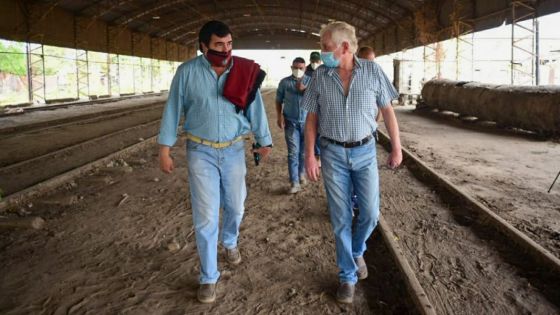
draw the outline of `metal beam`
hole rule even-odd
[[[197,31],[201,24],[203,23],[204,19],[196,19],[188,23],[182,23],[184,18],[172,20],[169,27],[162,29],[162,31],[153,35],[170,38],[173,42],[184,37],[185,36],[173,37],[172,35],[183,30],[188,30]],[[316,19],[317,33],[320,29],[321,25],[328,22],[329,17],[334,16],[337,12],[336,8],[327,7],[327,10],[323,9],[321,14],[317,17],[313,16],[311,20],[315,21]],[[265,15],[269,20],[276,19],[282,15],[282,19],[291,14],[297,12],[286,8],[276,9],[276,12],[272,12],[273,7],[267,7],[265,12],[271,11],[270,14]],[[237,17],[248,11],[244,8],[238,8],[236,9],[228,10],[226,14],[219,14],[215,16],[216,19],[225,20],[231,17]],[[338,9],[338,14],[342,13],[349,19],[353,17],[356,18],[355,12],[347,11]],[[372,20],[368,20],[368,25],[375,25],[376,28],[380,24],[372,24]],[[313,14],[305,8],[304,9],[306,15]],[[237,18],[228,25],[232,27],[237,19]],[[358,28],[358,31],[368,31],[363,28]],[[322,18],[324,22],[318,21]],[[259,27],[256,23],[254,27]]]
[[[126,16],[120,17],[112,21],[114,23],[120,25],[126,25],[147,15],[154,14],[160,10],[180,4],[184,4],[188,6],[191,10],[206,19],[211,19],[211,17],[197,9],[191,2],[190,0],[172,0],[174,1],[156,2],[155,4],[142,6],[134,12]]]
[[[469,81],[472,80],[474,72],[474,46],[473,39],[474,29],[471,21],[465,18],[465,2],[468,0],[453,0],[453,12],[449,15],[453,26],[452,31],[455,41],[455,80],[465,80]],[[468,71],[464,71],[462,70],[468,67]]]
[[[511,42],[511,85],[535,85],[535,59],[538,59],[535,52],[535,21],[536,17],[535,0],[511,0],[512,25]]]

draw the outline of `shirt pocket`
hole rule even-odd
[[[377,103],[377,93],[372,85],[368,86],[365,85],[360,88],[355,90],[353,95],[354,101],[357,105],[358,110],[365,115],[369,115],[376,111]]]
[[[370,80],[360,80],[360,82],[356,82],[354,87],[353,85],[353,91],[355,95],[358,99],[358,101],[362,101],[365,103],[370,103],[375,104],[376,100],[377,93],[376,91],[376,87],[373,82],[370,82]]]

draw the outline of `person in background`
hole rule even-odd
[[[312,51],[310,55],[310,63],[305,69],[305,75],[311,77],[312,77],[313,73],[322,63],[320,56],[320,53],[316,51]]]
[[[366,59],[367,60],[374,61],[375,59],[375,53],[372,47],[368,46],[362,46],[358,51],[358,58]]]
[[[324,65],[316,70],[304,96],[303,106],[308,112],[305,129],[305,161],[308,180],[317,181],[322,173],[327,196],[328,206],[335,239],[336,257],[340,284],[336,294],[336,300],[340,303],[353,303],[355,285],[359,279],[364,279],[369,275],[363,255],[366,249],[366,241],[370,236],[377,224],[379,216],[379,183],[376,152],[376,142],[373,134],[377,128],[375,116],[378,109],[382,112],[391,141],[392,150],[387,161],[389,168],[397,168],[402,163],[402,154],[398,126],[395,114],[390,102],[399,96],[390,81],[377,63],[357,58],[355,54],[357,47],[357,39],[354,27],[344,22],[332,22],[320,30],[321,48],[321,55]],[[353,188],[360,201],[360,211],[353,229],[352,218],[351,198]],[[310,156],[313,152],[318,128],[320,135],[322,169],[318,167],[316,160]]]
[[[310,63],[306,68],[305,75],[311,77],[313,76],[313,73],[322,63],[320,52],[314,51],[310,53]],[[317,135],[316,144],[314,150],[314,154],[319,166],[319,168],[321,164],[320,159],[319,135]]]
[[[301,106],[304,92],[311,78],[305,74],[305,59],[298,57],[293,60],[291,68],[292,74],[282,79],[279,84],[277,91],[276,100],[277,124],[279,128],[284,130],[286,143],[288,150],[288,167],[291,186],[289,190],[290,194],[297,193],[306,182],[306,178],[304,166],[304,125],[307,113]]]
[[[234,266],[242,262],[238,246],[239,227],[244,213],[244,204],[247,193],[245,184],[246,168],[243,136],[252,131],[256,142],[262,147],[253,150],[262,155],[263,161],[272,151],[272,140],[261,94],[258,89],[253,101],[245,112],[238,112],[235,105],[223,96],[222,92],[232,68],[232,33],[227,25],[219,21],[211,21],[203,25],[199,33],[199,48],[203,54],[183,63],[178,67],[170,88],[167,102],[165,106],[158,138],[160,167],[163,172],[170,174],[174,168],[174,163],[169,151],[177,139],[177,128],[181,118],[185,118],[183,129],[186,134],[188,176],[192,210],[192,218],[200,264],[200,274],[197,298],[200,303],[211,303],[215,301],[217,283],[220,276],[217,253],[219,236],[225,251],[226,261]],[[221,204],[223,208],[221,231],[219,235],[220,208]]]

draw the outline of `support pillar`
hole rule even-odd
[[[27,43],[27,65],[29,88],[29,99],[32,104],[44,104],[46,100],[46,90],[45,86],[46,82],[45,75],[45,70],[44,49],[42,44]]]
[[[512,25],[511,40],[511,84],[516,85],[533,85],[536,83],[535,76],[535,59],[538,59],[535,51],[536,17],[535,0],[511,0]]]

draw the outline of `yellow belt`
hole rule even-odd
[[[190,134],[187,134],[187,139],[197,143],[209,146],[217,149],[224,148],[228,147],[241,140],[242,140],[242,136],[240,136],[230,141],[226,142],[214,142],[200,138]]]

